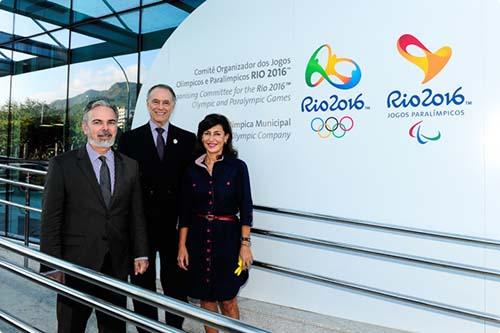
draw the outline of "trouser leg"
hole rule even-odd
[[[86,328],[87,322],[91,314],[92,308],[77,302],[71,299],[61,295],[57,295],[57,313],[58,329],[58,333],[84,333]],[[76,287],[70,283],[68,284],[68,275],[66,278],[66,283],[71,289]]]
[[[103,312],[96,310],[96,315],[99,333],[126,333],[126,322],[120,319],[114,317]],[[118,306],[122,308],[126,308],[126,296],[122,295],[100,287],[94,286],[93,294],[101,299],[110,303]],[[110,276],[114,276],[114,273],[110,256],[108,253],[105,257],[101,270],[102,273]]]
[[[135,275],[131,275],[131,280],[132,284],[136,285],[143,288],[156,292],[156,251],[151,250],[149,258],[149,266],[144,274]],[[133,299],[134,308],[134,312],[143,316],[150,318],[154,320],[158,320],[158,309],[155,307],[139,301]],[[146,331],[138,327],[137,330],[141,333]]]
[[[126,333],[126,325],[125,321],[119,319],[100,311],[96,311],[96,316],[98,325],[98,329],[100,333],[120,333],[118,332]],[[99,293],[99,297],[106,301],[107,301],[122,308],[126,308],[126,297],[122,295],[114,293],[110,291],[106,290],[100,290]]]
[[[179,268],[177,264],[177,251],[175,247],[170,249],[162,249],[160,252],[160,277],[163,290],[165,295],[182,301],[187,302],[186,290],[185,286],[186,280],[186,273]],[[165,312],[165,318],[166,324],[182,330],[184,318],[173,313]]]

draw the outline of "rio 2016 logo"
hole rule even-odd
[[[355,96],[347,96],[330,92],[325,96],[306,96],[302,99],[301,106],[301,112],[305,113],[314,114],[323,113],[325,117],[314,117],[310,122],[310,128],[321,138],[335,138],[339,139],[345,136],[347,132],[351,131],[354,126],[354,120],[350,115],[332,116],[326,114],[352,111],[357,110],[370,109],[365,104],[362,93],[359,93]],[[313,88],[317,87],[324,82],[328,82],[331,87],[345,91],[356,87],[360,82],[362,76],[360,67],[354,60],[344,57],[339,57],[332,51],[332,47],[327,44],[323,44],[314,51],[308,61],[305,70],[305,82],[307,86]],[[315,90],[316,92],[325,91],[325,89],[321,90]]]
[[[310,87],[316,87],[325,80],[333,86],[339,89],[346,90],[354,87],[361,81],[361,70],[357,63],[351,59],[345,58],[339,58],[333,53],[331,48],[328,44],[324,44],[315,50],[308,62],[305,73],[305,78],[306,84]],[[354,66],[350,76],[347,76],[339,73],[338,65],[342,63],[346,63]],[[327,49],[327,55],[326,64],[320,64],[319,54],[323,49]],[[314,82],[312,81],[312,77],[315,73],[321,76]],[[339,82],[334,82],[333,78],[336,78]]]

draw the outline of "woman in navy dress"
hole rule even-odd
[[[201,307],[218,313],[219,306],[223,315],[239,319],[239,312],[236,296],[240,288],[248,278],[248,270],[253,260],[250,244],[250,230],[252,223],[252,203],[248,171],[245,163],[237,157],[237,153],[232,146],[232,132],[229,122],[225,116],[216,114],[209,114],[198,125],[197,140],[200,155],[193,164],[188,167],[181,187],[181,209],[179,223],[179,240],[178,265],[183,269],[188,271],[189,279],[188,295],[201,300]],[[205,326],[206,333],[217,332],[217,330]],[[242,273],[237,272],[239,259],[241,259]]]

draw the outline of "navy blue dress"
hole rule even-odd
[[[246,165],[243,161],[233,157],[226,157],[214,163],[211,176],[205,166],[200,163],[201,158],[189,166],[184,177],[181,190],[181,211],[179,221],[179,228],[188,226],[188,232],[186,244],[189,256],[188,276],[189,280],[187,294],[192,297],[208,301],[219,301],[230,300],[236,296],[240,288],[248,278],[248,270],[243,271],[240,276],[234,274],[238,261],[240,247],[241,225],[252,226],[252,202],[248,170]],[[234,221],[218,220],[208,220],[202,215],[229,216],[234,216]]]

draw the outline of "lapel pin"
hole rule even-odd
[[[178,140],[174,138],[173,141],[174,144],[177,144],[178,142]]]

